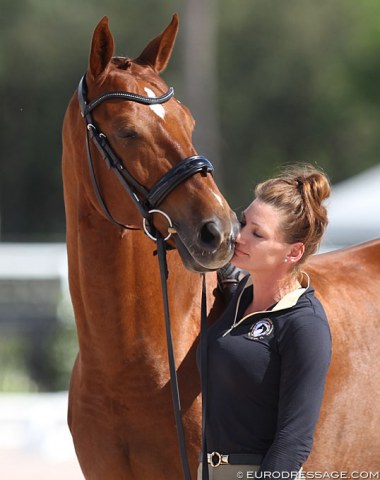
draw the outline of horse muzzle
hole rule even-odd
[[[202,222],[199,227],[192,230],[177,228],[174,237],[175,243],[185,267],[194,272],[204,272],[217,270],[226,264],[233,256],[236,238],[239,231],[239,224],[234,213],[232,213],[230,222],[223,221],[216,217],[212,219]]]

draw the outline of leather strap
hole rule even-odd
[[[187,455],[185,438],[182,420],[182,416],[180,398],[171,330],[167,287],[168,271],[166,257],[166,243],[160,234],[158,234],[157,243],[157,252],[160,270],[166,333],[170,374],[170,378],[173,406],[174,411],[183,472],[185,480],[191,480],[190,470]],[[205,433],[206,411],[207,387],[207,340],[206,336],[207,326],[207,307],[206,284],[205,273],[202,273],[201,316],[201,372],[202,394],[202,448],[203,456],[202,461],[204,466],[202,472],[202,480],[209,480],[207,463],[208,463],[206,440]]]
[[[86,100],[87,91],[85,79],[85,75],[83,75],[78,86],[79,100],[81,111],[83,117],[87,116],[90,112],[100,104],[105,101],[113,99],[127,100],[142,104],[148,105],[161,104],[166,102],[174,96],[174,90],[171,86],[167,92],[160,96],[156,97],[149,97],[125,91],[115,91],[106,93],[98,97],[94,100],[88,103]]]
[[[170,379],[172,398],[178,439],[180,450],[183,471],[185,480],[191,480],[190,470],[187,456],[185,436],[183,427],[181,407],[176,368],[171,330],[167,286],[168,271],[166,257],[166,244],[163,238],[158,233],[157,244],[157,252],[159,263],[161,280],[163,303],[164,310],[167,345],[170,374]]]
[[[86,143],[87,157],[90,175],[91,180],[99,205],[107,219],[112,223],[118,227],[123,228],[121,229],[139,230],[139,228],[131,227],[120,223],[116,220],[114,218],[109,211],[101,193],[100,188],[98,183],[92,158],[91,150],[89,140],[89,130],[87,127],[86,132]],[[129,195],[134,196],[133,192],[129,186],[124,186],[129,194]],[[135,197],[134,199],[135,203],[137,203]]]
[[[206,282],[205,275],[203,272],[202,277],[202,290],[201,313],[200,351],[200,360],[202,400],[202,480],[209,480],[207,453],[206,428],[207,410],[207,395],[208,385],[207,372],[208,374],[207,365],[207,357],[208,353],[207,346],[207,314],[206,291]]]
[[[208,173],[212,173],[214,169],[212,164],[206,157],[199,155],[193,155],[183,160],[169,170],[152,188],[147,196],[147,203],[153,208],[157,208],[166,196],[181,183],[198,172],[205,175]]]

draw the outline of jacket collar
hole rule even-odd
[[[267,312],[275,312],[287,309],[292,307],[296,305],[299,299],[305,292],[310,286],[310,280],[309,275],[305,272],[301,272],[302,276],[300,280],[301,287],[294,290],[285,295],[281,300],[275,304],[273,308],[266,310],[254,312],[247,315],[242,318],[237,322],[237,317],[241,299],[243,294],[246,289],[253,286],[252,280],[250,276],[247,276],[242,282],[243,286],[236,303],[235,310],[234,320],[232,325],[230,329],[225,332],[223,336],[227,335],[232,330],[243,322],[248,318]]]

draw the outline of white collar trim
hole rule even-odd
[[[236,322],[238,312],[241,298],[246,288],[247,288],[253,285],[251,277],[248,279],[247,283],[240,294],[236,306],[235,313],[233,322],[231,328],[222,335],[225,336],[231,332],[235,328],[243,322],[248,318],[261,313],[278,311],[293,307],[298,301],[302,294],[309,288],[310,284],[310,279],[309,275],[305,272],[301,272],[302,277],[300,282],[302,286],[292,291],[287,294],[278,302],[275,305],[271,310],[266,310],[254,312],[249,314],[245,316],[238,322]]]

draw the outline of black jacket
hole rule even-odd
[[[222,454],[241,453],[258,453],[264,455],[260,471],[273,472],[297,472],[310,454],[315,427],[319,414],[327,372],[331,356],[331,337],[327,319],[322,306],[314,295],[314,291],[308,284],[286,296],[268,310],[241,317],[253,298],[253,287],[249,277],[245,277],[240,283],[237,291],[223,315],[207,332],[208,352],[208,374],[206,439],[208,452],[216,451]]]

